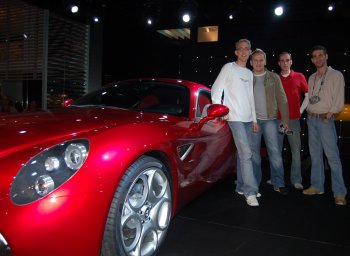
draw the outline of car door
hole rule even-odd
[[[234,169],[235,148],[231,132],[226,121],[221,118],[215,118],[204,123],[204,125],[199,129],[189,133],[186,137],[187,143],[183,143],[184,147],[187,146],[187,151],[185,157],[183,157],[183,167],[182,172],[184,178],[182,184],[187,186],[195,184],[200,185],[210,184],[222,178],[230,172],[233,173]],[[207,115],[207,109],[211,104],[210,90],[199,89],[196,101],[196,107],[195,122],[198,122]]]

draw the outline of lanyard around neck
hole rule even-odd
[[[324,83],[328,69],[328,66],[324,74],[321,79],[320,87],[319,87],[317,95],[319,95],[320,92]],[[316,84],[317,72],[315,75],[313,88],[312,93],[312,97],[314,94],[314,89],[315,91]]]

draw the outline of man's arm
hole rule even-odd
[[[335,114],[340,112],[342,111],[344,107],[345,95],[345,82],[344,77],[341,72],[338,71],[338,73],[335,77],[333,88],[332,103],[331,110],[330,108],[329,113]]]
[[[278,108],[281,114],[281,118],[282,122],[285,127],[288,127],[289,117],[289,110],[287,97],[284,90],[282,83],[278,75],[276,75],[276,98],[278,106]]]
[[[228,73],[227,74],[227,70],[228,66],[226,64],[221,70],[214,83],[211,89],[211,93],[212,103],[215,104],[222,104],[222,102],[221,102],[225,84],[226,77]]]
[[[302,114],[307,107],[308,103],[309,103],[308,94],[308,84],[305,77],[301,72],[300,75],[300,83],[301,89],[304,93],[304,99],[300,107],[300,114]]]
[[[305,93],[304,95],[304,99],[300,108],[300,114],[302,114],[306,108],[308,104],[309,100],[308,97],[308,93]]]

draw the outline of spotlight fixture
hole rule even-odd
[[[234,17],[232,13],[231,14],[230,13],[228,17],[231,21]]]
[[[72,13],[76,13],[80,10],[79,9],[77,5],[72,5],[71,7],[71,11]]]
[[[328,11],[333,11],[334,9],[334,5],[330,4],[328,7]]]
[[[99,22],[99,18],[96,16],[94,16],[93,19],[94,22],[97,23]]]
[[[149,25],[153,25],[151,24],[153,23],[151,18],[148,18],[147,20],[147,24]]]
[[[182,18],[185,23],[188,23],[190,20],[190,15],[187,13],[185,13]]]
[[[282,6],[277,6],[279,7],[276,7],[274,12],[276,16],[281,16],[282,15],[284,11]]]

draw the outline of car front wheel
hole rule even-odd
[[[105,228],[101,254],[104,256],[118,255],[123,256],[144,256],[153,255],[158,250],[165,238],[171,217],[172,205],[172,196],[169,174],[165,166],[158,160],[152,157],[144,156],[136,161],[128,168],[115,192],[110,208]]]

